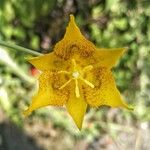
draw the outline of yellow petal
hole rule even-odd
[[[70,21],[66,29],[66,32],[64,38],[68,40],[68,41],[73,40],[80,39],[78,38],[83,38],[82,34],[81,34],[80,30],[77,26],[75,22],[74,17],[73,15],[70,15]]]
[[[128,109],[132,109],[132,108],[128,106],[121,96],[120,93],[116,87],[114,79],[110,70],[106,68],[98,68],[94,70],[89,73],[88,72],[88,76],[87,80],[91,81],[94,85],[95,86],[93,89],[87,86],[84,87],[84,92],[85,98],[88,104],[93,107],[97,107],[103,105],[107,105],[113,107],[124,107]]]
[[[42,71],[53,70],[57,70],[55,69],[59,70],[66,69],[68,65],[67,66],[68,62],[62,59],[56,55],[55,54],[53,51],[52,53],[46,54],[42,56],[29,58],[27,60],[34,66],[38,69]]]
[[[48,94],[42,93],[38,93],[37,95],[32,98],[32,102],[30,106],[28,107],[29,108],[22,113],[26,116],[30,115],[31,112],[39,108],[50,105],[50,100],[49,96],[46,95]]]
[[[66,107],[69,113],[77,126],[81,131],[82,125],[82,124],[84,117],[87,107],[87,104],[82,96],[81,94],[81,96],[77,98],[74,92],[74,90],[75,89],[71,89],[71,93],[70,98],[66,104]],[[72,88],[75,86],[73,84]]]
[[[127,49],[128,48],[119,48],[107,49],[103,48],[105,49],[99,48],[101,49],[97,49],[96,53],[95,51],[95,56],[99,61],[97,65],[99,66],[111,68],[114,66],[115,66],[115,65],[120,57],[122,56]]]
[[[64,38],[55,45],[54,50],[55,54],[61,58],[63,58],[65,60],[69,59],[70,57],[74,57],[76,55],[82,56],[82,58],[85,57],[89,57],[94,50],[95,52],[95,48],[96,49],[93,43],[89,41],[81,34],[80,30],[77,26],[74,20],[74,19],[73,15],[70,15],[70,21],[66,30],[66,32]]]
[[[39,91],[37,95],[33,97],[32,102],[28,109],[24,112],[24,115],[29,115],[32,111],[45,106],[51,105],[56,106],[60,106],[64,105],[69,98],[69,93],[68,89],[65,88],[60,90],[58,88],[66,81],[62,75],[61,74],[57,76],[53,73],[49,71],[42,73],[39,78]]]

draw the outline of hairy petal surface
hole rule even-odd
[[[113,77],[110,69],[106,68],[96,68],[98,69],[93,69],[93,71],[92,71],[87,75],[87,79],[92,82],[95,86],[95,87],[96,88],[92,89],[87,86],[84,86],[83,90],[84,90],[85,99],[89,105],[93,107],[97,107],[103,105],[105,105],[113,107],[124,107],[128,109],[132,109],[126,103],[121,96],[120,93],[117,88],[115,84],[115,81]]]
[[[89,57],[96,49],[95,45],[91,42],[86,39],[81,33],[79,28],[77,26],[72,15],[70,15],[70,21],[67,28],[66,27],[66,32],[63,39],[56,44],[54,48],[54,51],[56,55],[65,60],[75,57],[78,55],[83,59]]]
[[[63,59],[62,59],[59,57],[53,52],[52,53],[46,54],[42,56],[30,58],[27,59],[33,66],[42,71],[57,70],[67,69],[68,67],[68,61],[66,61]]]
[[[61,85],[62,84],[66,81],[63,76],[59,75],[56,76],[54,72],[46,71],[41,74],[39,78],[39,90],[36,96],[33,97],[31,105],[29,107],[24,113],[26,116],[30,114],[32,111],[42,107],[50,105],[55,106],[62,106],[66,103],[69,98],[69,90],[65,88],[61,90],[58,90],[58,89]]]

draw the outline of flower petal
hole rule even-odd
[[[77,98],[75,94],[74,89],[71,89],[71,91],[70,98],[66,104],[66,107],[69,113],[73,119],[78,128],[81,130],[82,126],[82,124],[84,117],[87,107],[87,104],[84,99],[83,96],[81,96]],[[72,88],[74,87],[73,85]]]
[[[66,29],[66,32],[64,38],[69,41],[72,40],[70,41],[75,40],[81,38],[83,38],[83,36],[80,31],[80,30],[76,24],[74,18],[74,16],[72,15],[70,15],[70,21]]]
[[[57,70],[55,69],[59,70],[62,70],[67,68],[68,66],[68,62],[62,59],[56,55],[55,54],[53,51],[52,53],[46,54],[42,56],[29,58],[27,60],[34,66],[38,69],[42,71],[49,70]]]
[[[68,89],[64,88],[60,90],[58,88],[66,81],[61,74],[57,76],[53,73],[49,71],[42,73],[39,78],[39,91],[37,95],[33,97],[31,105],[29,107],[24,113],[25,116],[29,115],[32,111],[45,106],[51,105],[56,106],[60,106],[64,105],[69,98],[69,93]]]
[[[121,48],[105,49],[99,48],[95,53],[95,57],[97,57],[98,61],[97,67],[98,66],[99,66],[111,68],[114,66],[115,66],[115,65],[120,57],[122,56],[127,49],[128,48]]]
[[[72,58],[76,55],[82,56],[82,58],[89,57],[96,49],[94,44],[86,39],[82,34],[76,24],[74,20],[74,16],[72,15],[70,15],[70,21],[66,30],[66,32],[64,38],[55,45],[54,50],[55,54],[61,58],[63,58],[65,60],[69,59],[71,56]]]
[[[91,81],[94,84],[95,88],[93,88],[93,89],[85,85],[83,89],[84,91],[85,98],[88,104],[93,107],[97,107],[103,105],[107,105],[113,107],[124,107],[128,109],[133,109],[127,105],[121,96],[120,93],[117,88],[115,84],[115,82],[110,69],[104,68],[98,68],[89,73],[88,76],[87,80]]]

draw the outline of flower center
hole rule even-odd
[[[80,72],[76,71],[72,73],[73,78],[78,79],[80,74],[78,73]]]
[[[84,73],[93,69],[93,66],[91,65],[89,65],[83,68],[82,73],[82,75],[80,75],[79,71],[77,69],[77,65],[75,59],[72,59],[72,63],[73,71],[67,72],[69,71],[60,71],[57,73],[62,73],[67,75],[71,75],[71,78],[60,87],[59,89],[61,89],[65,88],[68,84],[74,80],[75,82],[75,94],[77,98],[80,97],[79,87],[78,80],[80,80],[85,84],[91,87],[92,88],[94,88],[94,85],[90,82],[82,77],[83,75],[84,77]]]

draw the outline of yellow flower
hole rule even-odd
[[[121,96],[117,88],[113,77],[111,72],[111,68],[115,65],[117,61],[123,54],[126,50],[126,48],[105,49],[106,48],[96,48],[94,44],[87,40],[81,33],[74,20],[73,15],[70,15],[70,21],[65,34],[64,38],[55,45],[53,52],[45,55],[29,59],[29,62],[42,72],[39,78],[39,90],[37,94],[33,98],[30,107],[23,113],[28,116],[32,111],[42,107],[50,105],[55,106],[61,106],[65,105],[69,113],[73,119],[79,129],[81,129],[84,116],[88,105],[92,107],[98,107],[104,105],[115,107],[124,107],[128,109],[133,109],[127,105]]]

